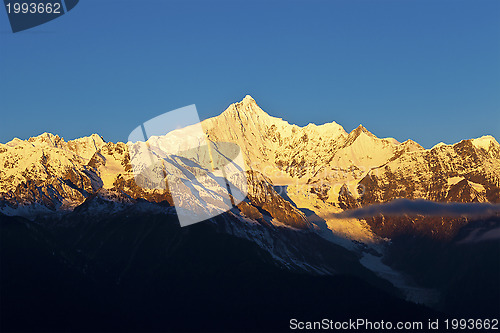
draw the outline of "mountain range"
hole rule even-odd
[[[416,302],[433,308],[417,308],[416,313],[465,313],[472,308],[479,312],[498,313],[500,297],[497,281],[500,276],[499,258],[500,202],[500,144],[490,135],[449,145],[441,143],[427,150],[411,139],[401,143],[392,138],[378,138],[361,125],[349,133],[337,123],[300,127],[265,113],[248,94],[241,102],[232,104],[220,115],[200,122],[209,141],[213,143],[230,142],[239,146],[247,167],[245,173],[248,190],[245,200],[225,213],[195,226],[180,229],[175,223],[176,210],[169,188],[146,188],[137,184],[130,155],[130,144],[107,142],[97,134],[70,141],[49,133],[23,140],[15,139],[0,146],[0,215],[2,222],[2,259],[13,272],[24,271],[18,259],[11,263],[4,253],[30,258],[14,241],[18,237],[41,254],[39,259],[89,288],[113,285],[112,305],[123,290],[132,294],[129,305],[138,301],[140,293],[155,294],[146,284],[157,285],[161,276],[171,283],[186,278],[198,281],[194,276],[203,272],[232,284],[235,277],[249,269],[238,264],[233,277],[227,267],[241,259],[226,257],[235,251],[242,251],[252,263],[251,274],[258,274],[259,269],[272,270],[273,277],[295,271],[307,277],[351,277],[340,284],[352,286],[350,281],[357,281],[367,293],[382,293],[388,301],[387,308],[410,307]],[[474,216],[463,214],[428,214],[426,210],[388,214],[380,212],[361,217],[343,214],[366,208],[407,201],[437,203],[451,209],[457,205],[486,205],[485,213]],[[186,160],[164,160],[168,164],[167,185],[174,178],[187,182],[203,168]],[[185,187],[186,198],[194,191],[209,204],[216,206],[223,201],[225,188],[205,188]],[[202,256],[206,261],[197,259],[196,242],[208,252],[226,259]],[[203,232],[228,247],[224,251],[203,237]],[[149,138],[168,144],[173,136]],[[167,270],[168,264],[175,268],[175,275]],[[468,267],[484,274],[471,274]],[[13,277],[2,275],[2,283]],[[186,264],[186,258],[193,261],[193,266]],[[176,246],[189,253],[179,253]],[[232,293],[224,289],[225,298]],[[9,293],[8,299],[18,297]]]
[[[201,125],[210,141],[235,143],[240,147],[247,165],[248,199],[239,209],[249,212],[253,208],[264,209],[278,222],[297,228],[311,228],[311,224],[298,208],[308,209],[325,221],[334,233],[356,240],[365,239],[368,227],[364,221],[343,222],[333,218],[336,213],[377,203],[383,203],[398,199],[422,199],[440,202],[479,202],[500,203],[500,146],[493,136],[464,140],[452,145],[439,144],[430,149],[425,149],[411,139],[401,143],[392,138],[378,138],[361,125],[349,133],[334,122],[318,126],[312,124],[300,127],[269,115],[260,108],[252,97],[247,95],[241,102],[230,105],[221,115],[203,121]],[[97,134],[67,142],[55,134],[45,133],[27,140],[15,139],[5,144],[0,144],[0,209],[4,214],[27,216],[44,212],[66,212],[97,196],[121,203],[141,199],[153,202],[167,202],[174,205],[168,189],[146,189],[136,184],[127,144],[106,142]],[[182,161],[171,169],[191,168]],[[188,180],[186,176],[179,172],[175,176]],[[168,143],[170,138],[168,134],[162,140]],[[200,188],[200,192],[211,190]]]

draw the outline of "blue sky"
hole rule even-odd
[[[336,121],[349,131],[361,123],[379,137],[391,136],[401,141],[411,138],[428,148],[440,141],[451,143],[467,138],[490,134],[500,140],[500,1],[403,0],[393,1],[237,1],[82,0],[71,12],[44,25],[16,34],[11,33],[5,10],[0,10],[0,143],[16,137],[24,139],[47,131],[71,139],[99,132],[107,141],[124,141],[137,125],[164,112],[195,103],[202,119],[218,115],[230,104],[250,93],[265,111],[299,125]]]

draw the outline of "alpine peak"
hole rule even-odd
[[[357,128],[353,131],[358,132],[363,132],[367,134],[373,134],[371,133],[361,124],[359,124]]]
[[[252,118],[255,116],[264,116],[271,117],[259,107],[254,99],[250,95],[246,95],[240,102],[234,103],[229,106],[224,113],[228,113],[233,114],[241,119],[242,118]]]
[[[483,148],[487,150],[491,145],[495,145],[498,146],[499,144],[492,135],[486,135],[479,138],[473,139],[471,140],[473,145],[477,148]]]
[[[363,133],[370,137],[375,138],[377,137],[369,131],[362,125],[360,124],[357,128],[351,131],[348,136],[348,140],[349,142],[353,142],[355,140]]]
[[[414,141],[410,139],[408,139],[401,144],[401,148],[402,147],[408,151],[420,151],[425,150],[421,145]]]
[[[243,102],[255,102],[254,98],[251,96],[247,94],[242,101]]]
[[[447,146],[447,144],[443,142],[439,142],[439,143],[435,145],[430,149],[433,150],[431,149],[436,149],[442,147]]]
[[[236,106],[241,106],[243,110],[255,110],[256,108],[260,109],[255,100],[250,95],[246,95],[239,103],[235,103]]]
[[[52,133],[45,132],[37,136],[29,138],[28,141],[29,142],[36,145],[45,144],[55,147],[57,147],[61,144],[64,143],[64,139],[60,137],[57,135],[52,134]]]

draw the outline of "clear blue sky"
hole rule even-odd
[[[391,136],[401,141],[411,138],[428,148],[440,141],[451,143],[467,138],[490,134],[500,140],[500,1],[403,0],[395,1],[238,1],[82,0],[71,12],[55,20],[24,32],[11,34],[5,10],[0,8],[0,143],[16,137],[24,139],[47,131],[71,139],[97,132],[109,141],[124,141],[132,129],[146,120],[167,111],[195,103],[202,119],[220,114],[230,103],[241,100],[246,94],[251,94],[265,111],[299,125],[336,121],[349,131],[361,123],[379,137]]]

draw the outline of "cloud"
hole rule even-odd
[[[332,214],[332,218],[367,218],[381,215],[392,216],[415,215],[432,216],[455,217],[469,217],[467,218],[490,216],[500,214],[500,204],[482,203],[442,203],[425,200],[396,199],[387,203],[375,204],[356,209],[347,210],[336,214]]]
[[[466,238],[458,242],[459,244],[470,243],[476,243],[485,241],[500,240],[500,227],[497,227],[489,230],[481,229],[476,229],[471,232]]]

